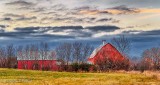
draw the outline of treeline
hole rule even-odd
[[[23,46],[19,46],[9,45],[5,47],[0,47],[0,67],[5,68],[17,68],[17,59],[22,61],[21,64],[23,69],[27,69],[46,70],[51,70],[51,69],[53,66],[53,62],[47,63],[47,64],[44,62],[39,63],[40,61],[38,60],[53,60],[55,59],[58,63],[58,70],[61,71],[104,71],[115,70],[119,70],[123,69],[124,70],[128,70],[130,63],[128,62],[130,62],[127,58],[120,62],[121,61],[113,61],[106,57],[109,57],[105,55],[103,59],[102,60],[98,59],[96,61],[97,63],[93,64],[95,65],[89,63],[88,60],[88,59],[93,51],[94,49],[95,48],[91,45],[86,43],[78,42],[62,43],[58,45],[55,49],[56,50],[51,50],[50,46],[46,43],[41,42],[43,43],[34,44],[30,44]],[[128,40],[128,39],[123,36],[118,37],[120,38],[113,38],[112,43],[118,48],[120,52],[124,52],[129,49],[130,44]],[[24,60],[34,60],[34,64],[33,61],[31,67],[28,66],[28,61],[23,61]],[[125,56],[126,56],[127,53],[121,53]]]
[[[95,48],[91,45],[86,43],[78,42],[62,43],[57,46],[56,46],[54,50],[52,50],[48,44],[43,42],[36,44],[31,44],[20,46],[14,46],[13,44],[5,46],[0,47],[0,68],[17,68],[17,60],[22,60],[21,64],[23,69],[45,70],[52,70],[52,68],[56,66],[54,66],[52,61],[50,62],[45,61],[43,62],[43,60],[56,60],[56,64],[58,65],[58,71],[100,71],[121,70],[135,70],[143,72],[145,70],[160,70],[160,49],[159,47],[155,47],[148,49],[143,52],[141,57],[137,58],[131,57],[129,56],[129,52],[131,43],[126,37],[122,36],[115,38],[111,40],[113,44],[124,57],[123,61],[115,60],[114,61],[110,59],[110,55],[106,55],[106,53],[102,53],[102,57],[101,59],[97,58],[95,62],[97,63],[93,64],[92,64],[87,61],[94,49]],[[29,68],[28,64],[28,61],[22,61],[25,60],[33,60],[32,64]],[[41,60],[42,60],[42,61],[38,61]]]
[[[160,70],[160,47],[153,47],[149,49],[147,49],[142,53],[142,57],[140,59],[136,59],[136,58],[131,61],[133,61],[132,65],[132,69],[136,70],[140,70],[142,72],[146,70]]]

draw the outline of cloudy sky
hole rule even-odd
[[[95,47],[101,44],[101,40],[104,39],[110,42],[110,39],[114,37],[118,37],[118,35],[125,35],[132,41],[132,45],[131,56],[140,56],[144,49],[152,47],[159,46],[160,44],[160,23],[159,25],[160,19],[160,0],[101,0],[0,0],[0,44],[3,45],[14,43],[12,44],[20,44],[35,43],[45,41],[49,43],[54,47],[59,43],[68,42],[72,42],[77,41],[86,42],[94,45]]]

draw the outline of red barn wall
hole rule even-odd
[[[58,61],[54,60],[18,60],[18,69],[29,69],[30,70],[35,69],[34,66],[36,63],[38,65],[38,69],[36,70],[40,69],[38,70],[42,70],[42,67],[49,67],[50,65],[50,70],[56,71],[57,69],[58,71],[58,65],[55,63]]]

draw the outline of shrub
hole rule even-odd
[[[71,65],[72,71],[78,72],[76,71],[82,71],[89,72],[91,67],[93,66],[93,65],[86,63],[82,63],[80,64],[76,63],[72,63]]]
[[[73,63],[72,65],[71,63],[72,71],[73,71],[77,72],[79,69],[79,64],[77,63]]]

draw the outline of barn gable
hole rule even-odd
[[[91,55],[88,60],[90,63],[95,64],[98,58],[99,59],[100,59],[105,56],[106,57],[111,60],[114,61],[118,61],[116,60],[120,61],[124,60],[125,56],[124,58],[122,55],[112,44],[108,43],[106,44],[100,45],[99,47],[95,49]]]

